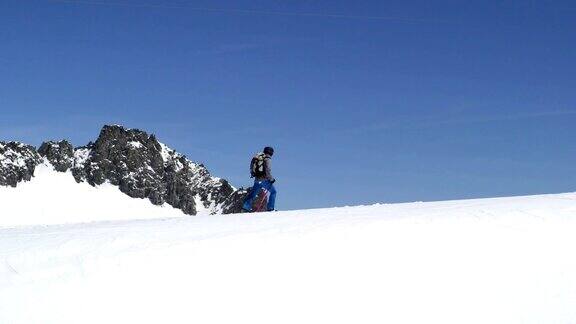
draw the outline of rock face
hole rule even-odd
[[[74,161],[74,148],[68,141],[64,140],[59,142],[55,142],[51,141],[43,143],[38,150],[38,152],[41,156],[45,158],[53,165],[55,170],[59,172],[65,172],[70,169],[73,165]]]
[[[16,186],[19,181],[29,180],[33,174],[35,166],[42,162],[42,157],[53,165],[56,171],[63,172],[70,170],[77,182],[86,182],[93,186],[108,182],[119,187],[121,191],[133,198],[148,198],[153,204],[160,205],[165,203],[182,210],[185,214],[194,215],[201,209],[208,210],[211,214],[240,212],[242,201],[246,194],[245,190],[237,190],[224,179],[212,177],[204,165],[195,163],[159,142],[154,135],[135,129],[129,129],[115,125],[103,127],[97,140],[85,146],[74,149],[68,141],[42,143],[37,154],[33,147],[20,144],[12,144],[10,151],[15,153],[2,154],[2,148],[11,143],[0,145],[0,164],[4,169],[4,161],[13,156],[18,156],[16,165],[9,171],[0,170],[0,185]]]
[[[21,181],[29,181],[34,174],[35,167],[40,164],[42,159],[36,151],[34,147],[16,142],[0,142],[0,185],[7,186],[16,187],[17,183]]]

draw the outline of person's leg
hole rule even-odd
[[[268,182],[269,183],[269,187],[267,189],[269,193],[268,201],[267,210],[270,211],[274,210],[275,206],[275,202],[276,196],[277,191],[272,183]]]
[[[250,211],[252,210],[252,207],[253,201],[257,195],[260,191],[263,185],[263,181],[257,181],[255,180],[254,184],[248,196],[244,199],[243,209]]]

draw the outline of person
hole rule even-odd
[[[258,196],[258,194],[263,188],[267,190],[269,194],[267,206],[267,211],[274,211],[275,209],[276,190],[273,184],[276,181],[271,172],[271,159],[274,153],[274,149],[271,147],[265,147],[262,153],[260,153],[253,158],[251,165],[251,176],[255,178],[254,184],[251,191],[244,201],[243,206],[243,211],[251,212],[254,199]]]

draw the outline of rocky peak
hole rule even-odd
[[[239,211],[239,205],[235,200],[237,190],[230,185],[226,180],[212,177],[208,171],[203,165],[195,163],[158,141],[155,136],[137,129],[127,129],[121,126],[114,125],[103,127],[97,140],[92,144],[76,150],[77,161],[72,171],[77,182],[86,181],[93,185],[98,185],[107,181],[119,187],[121,191],[134,198],[147,198],[154,204],[168,203],[174,207],[181,209],[184,213],[194,215],[200,209],[208,209],[213,213],[227,213]]]
[[[72,168],[74,163],[74,148],[67,140],[63,140],[58,142],[53,141],[43,142],[38,151],[39,154],[51,163],[55,170],[59,172],[65,172]]]
[[[32,178],[36,166],[41,163],[41,158],[34,147],[17,142],[0,142],[0,185],[16,187],[20,181],[28,181]]]
[[[81,163],[77,163],[74,172],[75,178],[79,181],[87,181],[93,185],[98,185],[108,181],[115,185],[127,185],[126,178],[132,175],[141,175],[157,173],[164,173],[164,164],[161,153],[161,146],[154,136],[136,129],[126,129],[121,126],[103,126],[97,141],[80,149],[82,153],[87,154],[86,159]],[[136,197],[143,198],[141,194],[134,193]]]

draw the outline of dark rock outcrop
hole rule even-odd
[[[195,215],[199,209],[208,209],[213,213],[230,213],[240,211],[235,200],[239,197],[236,190],[225,180],[212,177],[203,165],[195,163],[159,142],[156,137],[138,129],[126,129],[121,126],[104,126],[95,142],[76,150],[76,161],[72,171],[77,182],[85,181],[93,185],[98,185],[107,181],[119,187],[121,191],[134,198],[147,198],[154,204],[159,205],[165,203],[182,210],[186,214]]]
[[[58,142],[51,141],[42,143],[42,144],[38,150],[38,153],[43,157],[47,159],[53,166],[55,170],[61,172],[65,172],[72,168],[74,161],[74,148],[67,140],[63,140]]]
[[[242,211],[243,204],[244,198],[249,194],[249,189],[240,188],[232,193],[222,204],[222,213],[227,214],[234,213],[238,213]]]
[[[212,177],[204,165],[195,163],[159,142],[155,136],[137,129],[127,129],[121,126],[114,125],[103,127],[97,140],[85,146],[76,148],[66,141],[43,143],[37,153],[33,147],[20,144],[0,144],[0,185],[16,186],[19,181],[30,180],[34,172],[34,168],[44,160],[48,162],[59,172],[70,171],[77,182],[86,182],[93,186],[100,185],[107,182],[119,187],[122,192],[133,198],[146,198],[156,205],[167,204],[182,210],[185,214],[194,215],[200,210],[207,210],[211,213],[233,213],[241,211],[241,204],[246,193],[244,189],[237,190],[224,179]],[[16,164],[3,164],[11,157],[18,156]],[[2,154],[4,147],[8,147],[17,153]]]
[[[29,181],[34,174],[35,167],[43,161],[33,146],[31,146],[16,142],[0,142],[0,185],[5,186],[16,187],[19,182],[24,181]]]

